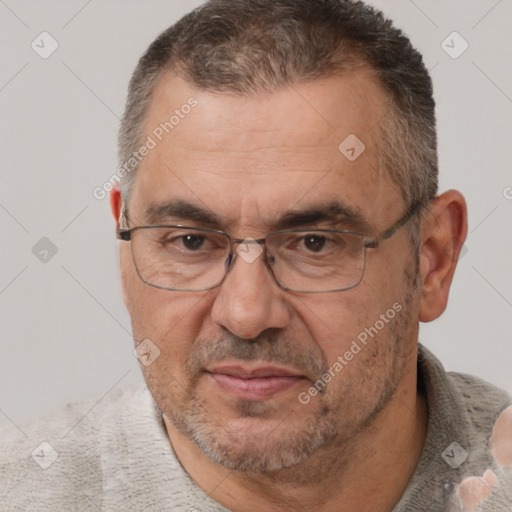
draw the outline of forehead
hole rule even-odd
[[[226,219],[226,223],[251,224],[256,217],[264,221],[266,216],[278,215],[284,210],[339,200],[369,217],[380,209],[400,212],[399,194],[396,186],[388,180],[379,163],[380,142],[379,121],[389,109],[387,98],[370,70],[360,68],[357,73],[294,85],[272,93],[245,95],[198,90],[172,72],[162,76],[154,91],[144,124],[144,141],[151,140],[154,146],[141,162],[136,180],[130,209],[141,211],[150,203],[181,199],[196,203]]]

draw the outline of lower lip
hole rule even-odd
[[[216,373],[209,373],[210,377],[223,389],[240,398],[250,400],[260,400],[286,390],[303,380],[303,377],[287,376],[277,376],[253,378],[240,378],[229,375]]]

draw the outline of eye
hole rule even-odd
[[[192,235],[191,234],[180,237],[183,245],[187,249],[192,250],[196,250],[200,249],[203,245],[205,240],[205,236],[199,235]]]
[[[313,234],[309,234],[304,237],[304,245],[307,250],[314,252],[319,252],[325,247],[326,241],[326,237]]]
[[[193,232],[187,232],[173,230],[169,232],[164,232],[158,241],[164,249],[169,251],[194,252],[209,250],[215,247],[215,240],[206,235]]]

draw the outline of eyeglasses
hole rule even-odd
[[[136,270],[141,280],[149,286],[172,291],[205,291],[219,286],[234,263],[237,254],[247,261],[255,259],[255,254],[264,253],[264,260],[280,287],[286,290],[303,293],[336,292],[352,289],[362,281],[366,264],[366,249],[377,249],[380,242],[391,237],[414,216],[420,206],[417,202],[394,224],[373,238],[368,238],[357,232],[327,229],[289,230],[276,232],[260,239],[234,239],[222,231],[178,225],[158,225],[140,226],[117,230],[117,238],[123,241],[131,241],[131,251]]]

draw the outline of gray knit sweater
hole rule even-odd
[[[190,478],[177,459],[167,437],[161,413],[144,384],[111,391],[104,399],[95,398],[67,404],[56,410],[20,424],[19,429],[13,426],[0,429],[0,511],[91,511],[114,512],[137,511],[219,512],[228,510],[210,499]],[[500,488],[487,499],[483,511],[512,511],[512,490],[507,486],[506,478],[494,464],[487,444],[493,425],[500,412],[510,403],[510,397],[504,392],[472,376],[445,372],[440,362],[420,345],[419,367],[419,385],[426,395],[429,415],[427,439],[418,467],[405,493],[392,512],[438,511],[459,510],[450,501],[454,486],[467,476],[481,476],[487,468],[492,468],[500,478]]]

